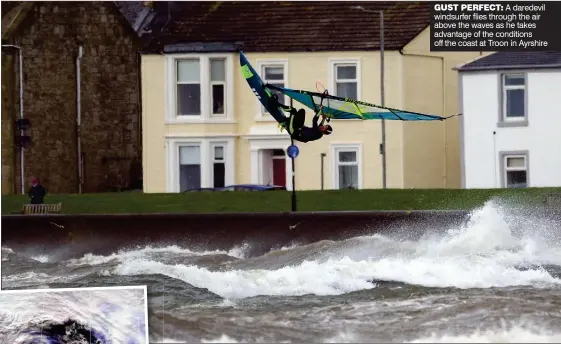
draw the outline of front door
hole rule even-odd
[[[286,187],[286,160],[284,157],[280,158],[275,157],[274,159],[273,157],[273,184],[278,186],[282,186]]]

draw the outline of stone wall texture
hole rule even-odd
[[[81,44],[83,48],[83,56],[81,64],[81,135],[84,176],[81,192],[97,192],[114,191],[125,188],[141,176],[139,170],[141,154],[140,119],[139,67],[137,57],[138,39],[125,20],[111,2],[37,2],[9,42],[23,47],[24,93],[24,105],[25,115],[31,122],[32,128],[28,131],[33,144],[25,150],[25,182],[28,187],[32,177],[38,176],[50,193],[74,193],[78,191],[77,115],[77,81],[76,58]],[[3,194],[15,189],[19,192],[20,179],[19,150],[14,151],[12,143],[12,157],[5,157],[4,143],[11,144],[3,135],[2,162]],[[2,114],[2,133],[13,131],[9,127],[19,115],[18,104],[17,55],[13,54],[15,67],[11,66],[14,91],[9,92],[13,99],[4,101],[3,95],[3,109],[7,106],[12,122]],[[13,186],[4,188],[4,181]],[[2,80],[3,89],[5,83],[3,75]]]
[[[17,60],[12,53],[2,54],[2,68],[1,72],[2,78],[2,97],[1,120],[1,127],[2,133],[1,142],[2,145],[1,150],[2,194],[11,194],[15,192],[14,173],[15,162],[14,158],[15,152],[14,135],[15,123],[13,118],[15,109],[14,102],[17,96],[15,93],[14,80],[16,73],[14,69],[14,61]]]

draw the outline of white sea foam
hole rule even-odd
[[[41,263],[48,263],[49,261],[49,256],[47,255],[41,255],[37,256],[33,256],[30,258]]]
[[[239,342],[235,339],[225,334],[222,334],[221,336],[210,339],[202,339],[201,342],[204,343],[237,343]]]
[[[477,330],[471,333],[458,335],[444,334],[435,334],[425,337],[423,337],[407,342],[412,343],[557,343],[561,342],[561,333],[557,333],[534,326],[531,328],[520,326],[514,326],[508,329],[504,328],[481,330]],[[349,330],[347,331],[342,331],[333,336],[321,341],[327,343],[368,343],[373,341],[371,339],[357,334]],[[239,343],[236,339],[231,337],[226,334],[221,335],[213,338],[205,338],[200,341],[204,343]],[[262,342],[259,340],[243,340],[243,342]]]
[[[483,330],[479,329],[471,333],[455,335],[449,334],[433,334],[430,336],[421,338],[411,341],[413,343],[561,343],[561,332],[555,332],[535,326],[528,327],[517,325],[510,328],[503,327],[495,329],[489,329]]]
[[[402,242],[378,235],[363,238],[362,247],[349,247],[347,252],[338,252],[338,257],[323,260],[305,261],[301,265],[284,267],[276,270],[247,270],[213,271],[193,265],[170,265],[137,256],[124,260],[112,271],[116,274],[130,275],[159,273],[182,280],[197,287],[205,288],[222,297],[235,299],[261,295],[301,295],[305,294],[336,295],[374,287],[369,280],[388,280],[433,287],[482,288],[528,285],[561,284],[561,280],[542,268],[531,268],[544,264],[561,265],[561,248],[559,243],[540,240],[538,235],[526,234],[520,237],[514,236],[500,207],[490,204],[475,212],[467,226],[452,229],[444,235],[428,237],[416,242]],[[369,252],[368,247],[393,247],[382,258],[374,252]],[[531,266],[527,269],[519,269],[520,265]]]
[[[214,338],[205,338],[201,339],[201,343],[240,343],[238,340],[225,334],[223,334],[219,336]],[[263,338],[259,338],[255,339],[250,342],[261,343],[266,342],[268,341],[261,339]],[[283,343],[291,343],[291,341],[276,341],[274,342]],[[241,342],[248,342],[250,341],[244,339]]]
[[[8,255],[13,254],[14,254],[14,251],[8,247],[2,246],[0,249],[1,260],[4,261],[8,261]]]
[[[38,273],[30,271],[18,274],[2,275],[3,289],[6,285],[10,285],[10,289],[15,288],[24,287],[33,284],[35,289],[39,287],[36,285],[46,285],[49,283],[64,283],[77,278],[81,276],[77,274],[66,275],[64,276],[54,276],[44,273]]]
[[[72,259],[68,261],[68,266],[89,265],[98,265],[107,263],[114,260],[117,261],[126,261],[128,260],[142,258],[155,253],[168,253],[186,256],[224,255],[227,255],[235,258],[242,259],[246,257],[249,246],[247,243],[239,246],[234,247],[228,251],[215,250],[213,251],[196,251],[180,247],[176,245],[161,247],[157,247],[147,246],[141,249],[120,250],[120,251],[107,256],[88,254],[84,255],[84,257],[77,259]]]

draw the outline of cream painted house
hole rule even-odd
[[[352,97],[376,104],[380,104],[380,59],[377,24],[357,31],[345,32],[353,28],[341,27],[337,37],[310,32],[316,26],[311,22],[305,49],[295,37],[264,30],[256,41],[243,41],[243,37],[251,37],[256,25],[268,27],[268,20],[252,9],[255,2],[225,3],[217,8],[209,8],[204,25],[190,17],[170,24],[170,31],[176,34],[159,38],[142,54],[143,159],[144,191],[149,193],[178,192],[193,188],[249,183],[286,185],[291,190],[291,164],[285,153],[291,139],[264,110],[242,76],[239,64],[239,43],[250,62],[265,81],[296,89],[315,90],[318,81],[333,94]],[[385,106],[444,116],[458,113],[457,75],[452,66],[476,58],[480,53],[449,53],[429,52],[428,3],[412,4],[401,2],[386,8],[385,73]],[[382,188],[381,121],[332,120],[333,134],[313,143],[297,143],[301,154],[295,159],[297,190],[354,188],[367,189]],[[461,184],[458,118],[440,122],[414,122],[386,121],[387,188],[459,188]],[[283,14],[282,7],[293,6],[293,13],[316,12],[320,7],[333,11],[333,16],[347,16],[349,20],[364,18],[364,13],[342,3],[294,3],[278,4],[278,20],[286,25],[296,15]],[[245,19],[225,23],[221,11],[245,13]],[[203,11],[213,3],[185,3],[191,13]],[[370,10],[381,10],[384,5],[369,3]],[[402,16],[415,17],[425,20],[404,21]],[[232,28],[227,32],[213,27],[220,25]],[[176,33],[182,28],[185,38]],[[313,114],[308,112],[308,125]]]

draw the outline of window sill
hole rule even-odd
[[[497,127],[525,127],[529,126],[529,123],[527,119],[523,120],[517,120],[505,121],[501,121],[497,123]]]
[[[172,119],[166,119],[164,124],[183,124],[187,123],[206,124],[236,124],[239,122],[231,118],[218,117],[202,118],[198,116],[193,116],[193,118],[190,118],[187,116],[183,117],[176,117]]]

